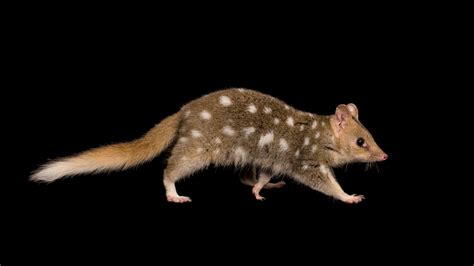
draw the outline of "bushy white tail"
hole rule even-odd
[[[154,127],[141,138],[130,142],[114,144],[89,150],[74,156],[62,158],[53,161],[42,166],[35,172],[31,176],[31,180],[46,182],[50,182],[66,176],[71,176],[79,174],[104,172],[109,171],[126,169],[133,166],[139,165],[152,159],[164,150],[176,137],[180,121],[180,112],[168,117]]]

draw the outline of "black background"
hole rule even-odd
[[[290,27],[284,23],[249,25],[243,29],[238,21],[220,28],[214,20],[204,25],[186,24],[182,27],[171,21],[155,21],[146,18],[123,22],[104,19],[85,24],[86,18],[63,23],[45,18],[38,24],[28,24],[15,44],[14,61],[10,68],[14,82],[11,86],[11,95],[3,99],[15,103],[14,115],[7,117],[7,147],[11,149],[7,168],[5,202],[11,217],[12,247],[40,247],[46,239],[53,241],[55,248],[83,241],[97,250],[107,246],[122,250],[136,247],[154,252],[163,243],[172,249],[203,247],[203,239],[209,240],[213,247],[226,247],[241,240],[248,241],[250,247],[241,247],[249,252],[263,245],[300,251],[310,248],[301,242],[308,240],[314,245],[325,243],[350,247],[359,241],[367,241],[371,247],[399,238],[414,246],[429,233],[421,221],[406,214],[414,210],[421,216],[427,211],[429,199],[419,196],[417,183],[421,177],[414,168],[413,141],[421,151],[424,143],[414,128],[419,122],[419,117],[413,114],[424,109],[416,100],[415,91],[426,89],[426,81],[440,78],[431,70],[435,60],[423,39],[425,32],[388,22],[382,25],[371,23],[356,24],[331,22],[327,27],[306,22]],[[193,203],[182,205],[166,203],[162,181],[167,152],[141,167],[121,172],[67,178],[49,185],[29,183],[28,175],[45,161],[106,144],[127,141],[141,136],[156,123],[175,112],[190,100],[216,90],[231,87],[244,87],[270,94],[299,109],[320,114],[332,114],[338,104],[353,102],[358,106],[361,121],[371,132],[381,148],[389,155],[389,159],[368,170],[360,163],[336,171],[337,178],[346,192],[366,195],[366,200],[357,205],[347,205],[292,182],[280,190],[262,191],[267,201],[259,202],[253,198],[250,188],[239,183],[239,170],[209,167],[178,184],[178,192],[193,199]],[[400,228],[417,228],[419,236],[399,234]]]

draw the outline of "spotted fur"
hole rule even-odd
[[[166,148],[170,147],[171,154],[164,172],[164,183],[168,200],[177,203],[187,202],[192,199],[177,194],[175,182],[209,165],[244,167],[253,170],[242,179],[244,183],[254,186],[253,192],[258,200],[264,199],[259,195],[260,189],[280,187],[282,183],[270,183],[271,176],[278,175],[287,176],[316,190],[348,203],[356,203],[362,200],[362,196],[351,196],[345,193],[337,182],[331,168],[350,162],[369,162],[383,160],[387,157],[377,145],[368,131],[359,123],[357,107],[353,104],[338,106],[334,115],[323,116],[300,111],[275,98],[255,91],[243,89],[229,89],[212,93],[188,103],[177,113],[169,117],[157,125],[141,138],[132,142],[116,144],[90,150],[75,156],[59,159],[45,165],[32,175],[32,180],[50,182],[65,176],[80,174],[123,169],[146,162],[157,155]],[[364,146],[360,147],[356,145],[356,139],[362,137],[365,141]]]

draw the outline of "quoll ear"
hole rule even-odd
[[[350,103],[347,105],[347,109],[348,108],[351,115],[357,119],[358,119],[358,109],[355,104],[351,103]]]
[[[339,131],[345,128],[347,124],[347,122],[351,115],[350,111],[347,105],[341,104],[337,106],[335,115],[337,123],[337,128]]]

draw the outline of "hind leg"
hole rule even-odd
[[[257,200],[264,200],[265,198],[261,196],[260,196],[259,192],[260,192],[262,188],[270,182],[271,178],[271,176],[267,174],[262,172],[263,173],[260,173],[257,183],[254,186],[252,190],[252,192]]]
[[[258,182],[257,177],[257,172],[255,168],[251,168],[243,173],[240,179],[243,184],[254,187]],[[276,183],[272,183],[268,182],[269,183],[264,184],[263,189],[274,189],[283,187],[283,186],[287,184],[283,181],[280,181]]]
[[[270,183],[270,182],[264,185],[263,189],[274,189],[281,188],[287,184],[283,181],[280,181],[276,183]]]
[[[176,182],[209,165],[210,161],[206,158],[210,158],[205,154],[200,153],[194,154],[188,154],[190,153],[184,155],[178,152],[173,151],[171,156],[168,161],[168,165],[164,171],[164,179],[163,181],[166,192],[166,197],[169,202],[180,203],[191,202],[191,198],[184,196],[180,196],[177,192],[175,184]]]
[[[251,186],[253,187],[257,182],[257,176],[256,178],[257,172],[255,167],[251,167],[250,169],[246,169],[241,176],[240,179],[241,182],[246,185]]]

